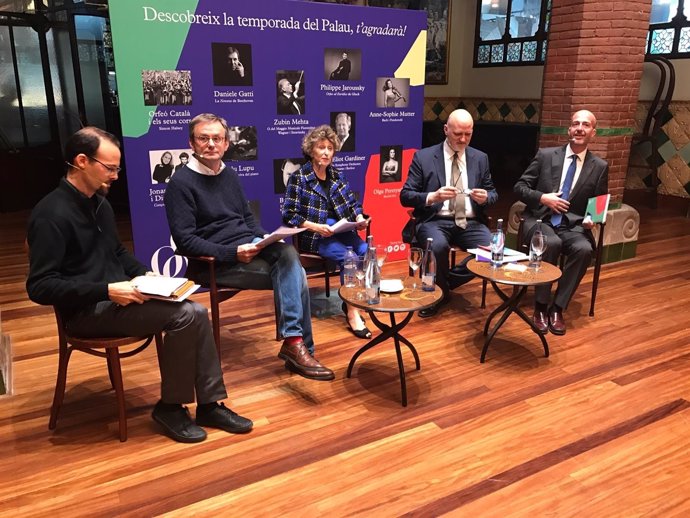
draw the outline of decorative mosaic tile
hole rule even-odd
[[[662,127],[663,130],[677,150],[681,148],[690,142],[690,137],[686,131],[686,128],[676,119],[672,119]]]
[[[676,153],[676,146],[669,140],[659,147],[658,151],[661,156],[665,162],[671,159]]]
[[[529,103],[524,109],[524,114],[528,121],[537,114],[537,110],[536,109],[532,103]]]
[[[436,114],[438,116],[444,110],[444,106],[440,103],[438,101],[433,105],[432,110],[432,112]]]

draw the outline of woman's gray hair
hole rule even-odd
[[[305,157],[310,160],[313,158],[311,154],[314,146],[321,140],[327,140],[333,144],[335,150],[338,150],[340,146],[340,141],[335,131],[329,125],[322,125],[315,128],[305,135],[302,141],[302,151]]]

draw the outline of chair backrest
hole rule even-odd
[[[660,74],[659,82],[655,96],[651,104],[646,117],[642,132],[644,136],[651,137],[657,133],[662,125],[667,122],[668,112],[668,108],[673,96],[675,85],[675,70],[671,61],[662,56],[647,56],[644,61],[654,64],[659,68]]]

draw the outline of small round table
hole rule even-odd
[[[561,278],[561,270],[554,265],[542,261],[538,271],[533,267],[527,267],[523,272],[506,265],[514,263],[508,263],[496,269],[492,268],[489,262],[479,261],[472,259],[467,264],[467,268],[477,276],[490,282],[495,291],[503,301],[488,317],[484,327],[483,334],[487,336],[481,354],[480,362],[484,363],[489,344],[498,330],[505,322],[511,313],[515,313],[523,319],[540,338],[545,352],[545,357],[549,356],[548,344],[544,335],[538,329],[533,322],[518,306],[528,287],[551,283]],[[489,327],[494,317],[501,311],[504,312],[489,334]],[[500,288],[500,284],[513,286],[512,292],[509,296]],[[522,263],[516,263],[516,266],[520,267]]]
[[[364,345],[355,353],[350,361],[347,371],[347,377],[350,378],[353,367],[359,356],[368,350],[390,338],[394,340],[400,376],[402,406],[407,406],[407,397],[405,373],[400,345],[401,341],[409,348],[415,359],[416,369],[420,371],[420,362],[418,354],[412,343],[399,333],[407,325],[416,311],[430,307],[442,299],[442,292],[438,287],[432,292],[422,291],[417,278],[418,286],[414,291],[412,287],[413,279],[407,277],[403,282],[403,290],[395,293],[387,293],[381,292],[380,303],[373,305],[369,305],[364,298],[358,300],[358,294],[364,294],[364,288],[340,286],[339,296],[348,304],[360,309],[367,311],[372,321],[382,332]],[[389,313],[390,325],[382,322],[376,316],[374,312]],[[408,313],[400,322],[396,321],[395,313]]]

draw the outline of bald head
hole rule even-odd
[[[463,154],[471,139],[473,130],[473,119],[470,113],[466,110],[462,109],[458,109],[453,111],[449,116],[447,122],[444,126],[444,131],[448,145],[452,150],[460,154]]]

